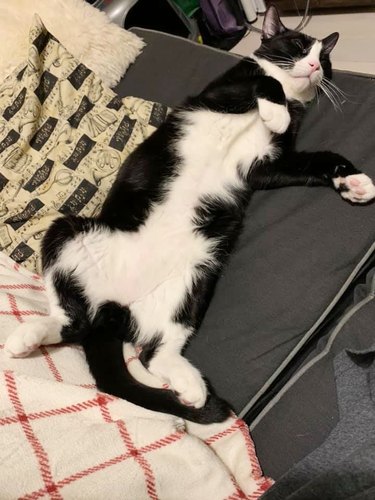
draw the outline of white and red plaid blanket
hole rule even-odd
[[[259,498],[273,482],[262,475],[247,426],[233,415],[226,423],[206,426],[189,423],[171,416],[155,413],[97,391],[87,367],[81,349],[76,346],[43,346],[26,359],[9,359],[2,348],[6,338],[20,322],[47,314],[47,303],[42,280],[0,253],[0,492],[1,500],[50,498],[55,499],[116,499],[142,500],[146,499],[183,500]]]

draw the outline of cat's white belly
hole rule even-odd
[[[194,114],[194,124],[186,129],[179,153],[184,160],[180,167],[179,175],[174,178],[163,202],[153,206],[145,224],[136,232],[97,230],[78,236],[64,247],[57,266],[73,272],[83,286],[93,310],[106,301],[115,301],[130,308],[136,319],[142,333],[153,335],[157,329],[170,322],[192,286],[200,264],[215,265],[213,254],[216,242],[195,231],[194,220],[196,210],[204,196],[212,196],[229,203],[235,203],[233,188],[243,187],[244,180],[238,169],[246,173],[255,159],[271,153],[270,144],[270,134],[256,112],[245,115],[224,116],[202,111]]]
[[[111,233],[104,233],[100,230],[80,235],[66,245],[59,260],[58,268],[73,271],[84,288],[93,310],[106,301],[115,301],[130,308],[135,316],[143,332],[155,333],[155,328],[160,328],[171,320],[171,311],[175,312],[184,299],[186,291],[190,290],[197,272],[196,265],[212,260],[211,251],[214,243],[198,234],[192,233],[192,225],[183,216],[182,227],[167,230],[154,237],[154,230],[143,228],[137,233],[127,233],[118,231]]]

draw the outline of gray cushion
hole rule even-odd
[[[333,358],[344,349],[365,350],[370,348],[374,343],[375,305],[375,273],[373,269],[368,276],[367,283],[359,286],[355,291],[354,302],[338,324],[329,334],[322,338],[306,360],[303,367],[294,375],[279,394],[270,402],[252,425],[252,435],[255,441],[257,452],[265,473],[277,479],[293,465],[323,443],[339,419],[333,367]]]
[[[148,44],[135,63],[127,71],[124,77],[113,91],[122,96],[131,95],[159,102],[173,107],[179,104],[189,95],[193,95],[199,92],[214,78],[237,63],[240,57],[212,48],[203,46],[189,40],[158,32],[139,28],[130,29]]]

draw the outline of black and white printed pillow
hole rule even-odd
[[[120,98],[112,91],[90,70],[74,58],[55,37],[48,32],[36,15],[30,31],[30,43],[28,61],[0,84],[0,250],[32,271],[40,272],[40,243],[46,229],[55,218],[68,213],[90,216],[95,215],[100,208],[121,164],[134,148],[146,138],[165,118],[168,109],[160,104],[131,97]]]

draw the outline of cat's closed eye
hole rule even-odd
[[[302,54],[305,55],[309,52],[308,51],[305,47],[301,41],[302,40],[295,39],[297,40],[294,40],[295,45],[299,48]]]

